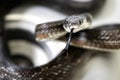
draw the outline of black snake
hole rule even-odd
[[[1,74],[0,77],[1,79],[10,80],[42,80],[52,80],[54,79],[61,80],[69,78],[70,75],[72,75],[72,68],[73,68],[81,63],[81,55],[79,55],[77,56],[71,53],[70,55],[72,56],[71,61],[67,55],[67,50],[65,49],[60,53],[59,57],[58,57],[49,63],[45,65],[38,67],[25,68],[21,68],[18,66],[12,63],[13,62],[8,59],[10,58],[5,57],[5,54],[2,54],[5,51],[1,51],[1,58],[0,57],[1,65],[0,70]],[[40,39],[41,38],[41,40],[44,39],[51,37],[49,38],[57,38],[56,35],[60,37],[61,36],[66,35],[64,34],[61,35],[61,33],[68,33],[66,31],[71,32],[70,31],[71,29],[75,29],[73,31],[74,33],[87,28],[90,26],[91,22],[91,15],[89,14],[83,14],[79,15],[74,15],[69,17],[64,20],[60,21],[57,21],[57,25],[56,22],[50,23],[41,24],[36,27],[36,32],[36,37]],[[63,25],[65,29],[67,30],[65,31],[63,28]],[[9,34],[7,34],[5,35],[9,37]],[[46,34],[51,36],[45,36]],[[1,38],[1,43],[2,43],[2,39]],[[64,62],[65,63],[60,63],[60,62]],[[1,44],[1,49],[2,47],[2,45]],[[47,29],[46,30],[46,31],[43,30]],[[40,35],[38,37],[37,35]],[[75,56],[76,58],[76,59],[74,58]],[[70,21],[69,23],[67,22]],[[55,33],[52,32],[57,32]],[[55,34],[57,33],[58,33],[59,34]],[[41,36],[44,36],[42,37],[40,37]]]
[[[91,29],[87,29],[88,27],[91,23],[91,16],[88,15],[90,14],[85,14],[81,15],[75,15],[71,16],[64,20],[59,21],[40,24],[36,27],[36,32],[35,37],[36,35],[36,40],[43,40],[47,38],[51,39],[55,38],[59,40],[64,40],[64,35],[66,35],[71,29],[75,29],[73,31],[74,33],[71,41],[71,45],[78,46],[76,47],[81,47],[95,50],[107,50],[105,51],[111,50],[115,50],[120,48],[120,42],[119,44],[120,36],[120,26],[119,24],[107,25],[96,28]],[[67,54],[67,51],[65,50],[62,51],[59,56],[49,63],[45,65],[39,67],[21,68],[18,66],[12,63],[10,59],[6,57],[6,54],[3,48],[5,46],[2,44],[4,41],[3,37],[0,37],[0,77],[1,80],[69,80],[73,74],[73,71],[76,66],[81,64],[81,55],[76,54],[72,53],[69,53],[70,57],[71,55],[72,57],[70,60]],[[66,30],[66,31],[64,30],[65,28]],[[59,38],[60,37],[62,38]],[[82,54],[82,51],[81,52]]]

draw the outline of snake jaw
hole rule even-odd
[[[92,17],[89,13],[85,13],[85,14],[78,15],[74,15],[70,16],[69,17],[65,19],[63,26],[63,27],[66,31],[70,33],[71,29],[75,29],[73,31],[73,33],[75,33],[82,30],[89,28],[89,26],[90,26],[92,21]]]

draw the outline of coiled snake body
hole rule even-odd
[[[40,67],[22,68],[12,63],[9,59],[10,58],[5,57],[4,51],[1,51],[0,58],[0,79],[9,80],[54,80],[52,79],[58,80],[62,80],[69,79],[69,76],[72,75],[72,68],[73,68],[79,64],[80,64],[81,55],[77,56],[74,54],[69,54],[73,57],[70,61],[66,53],[68,51],[64,50],[60,53],[60,54],[58,58],[55,59],[49,63]],[[63,20],[56,22],[41,24],[36,27],[36,39],[39,40],[45,39],[48,38],[57,38],[66,34],[67,32],[71,32],[69,31],[74,28],[73,33],[74,31],[74,33],[87,28],[90,26],[91,22],[91,15],[89,14],[84,14],[80,15],[74,15],[69,17],[64,20]],[[77,58],[75,60],[75,57],[79,57]],[[3,47],[1,44],[1,48]],[[66,31],[64,30],[65,28],[66,30]],[[2,43],[2,38],[1,41]],[[57,37],[56,36],[57,34]]]
[[[72,70],[70,70],[76,66],[76,65],[80,64],[80,60],[79,62],[81,56],[79,55],[78,57],[80,58],[76,59],[72,58],[74,59],[69,60],[69,57],[67,56],[67,52],[68,51],[64,50],[60,53],[59,57],[55,59],[49,63],[45,65],[38,67],[25,68],[21,68],[18,66],[12,63],[9,59],[10,58],[5,57],[5,55],[4,51],[1,51],[4,49],[1,49],[0,60],[0,79],[9,80],[54,80],[52,79],[59,80],[64,80],[68,78],[71,74]],[[87,28],[90,26],[91,22],[91,15],[89,14],[83,14],[81,15],[74,15],[69,17],[64,20],[56,22],[41,24],[36,27],[36,39],[39,40],[40,40],[48,38],[57,38],[56,35],[59,37],[64,35],[68,32],[70,32],[70,30],[74,28],[73,33],[74,31],[74,33]],[[74,54],[71,54],[71,56],[73,55],[74,57]],[[1,38],[1,42],[2,44],[2,40]],[[1,48],[3,47],[1,44]],[[65,30],[66,28],[66,32]]]
[[[90,29],[86,29],[90,26],[91,22],[91,16],[88,14],[83,14],[81,15],[74,15],[69,17],[64,20],[42,24],[38,25],[36,28],[36,40],[43,40],[47,38],[51,39],[61,37],[69,32],[70,32],[71,29],[75,29],[72,31],[76,34],[73,34],[73,38],[72,39],[71,44],[76,46],[81,47],[92,49],[104,50],[113,49],[119,49],[120,47],[119,43],[120,37],[120,29],[119,25],[107,26],[98,28]],[[24,68],[20,68],[16,65],[15,65],[6,57],[5,56],[4,51],[2,51],[2,49],[0,49],[0,79],[3,80],[69,80],[73,70],[77,65],[81,64],[81,58],[80,54],[79,56],[72,53],[69,55],[73,56],[71,60],[67,59],[69,58],[66,53],[66,50],[63,50],[58,57],[49,63],[45,65],[38,67]],[[3,48],[1,44],[0,48]],[[2,43],[2,38],[0,41]]]

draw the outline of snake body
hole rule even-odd
[[[97,27],[97,28],[85,30],[81,32],[75,33],[73,38],[72,40],[72,44],[79,47],[82,47],[90,49],[106,51],[112,51],[116,50],[120,48],[120,25],[118,24],[112,24],[110,25],[106,25]]]
[[[46,23],[40,24],[36,27],[36,38],[37,40],[49,38],[57,38],[63,36],[69,32],[70,29],[75,28],[73,36],[71,43],[76,46],[82,47],[95,50],[97,48],[98,50],[103,49],[119,49],[120,30],[119,25],[108,26],[98,27],[100,28],[87,29],[89,25],[90,27],[91,20],[89,14],[81,14],[83,15],[69,17],[64,20],[53,22]],[[59,56],[49,63],[45,65],[39,67],[21,68],[18,66],[12,63],[5,55],[6,53],[2,51],[2,47],[3,47],[1,44],[0,65],[0,79],[3,80],[67,80],[65,79],[69,80],[71,77],[73,72],[76,67],[77,66],[81,64],[81,61],[82,59],[80,55],[78,56],[77,54],[77,56],[73,53],[70,54],[72,57],[70,61],[69,57],[65,54],[67,54],[67,51],[65,50],[62,51]],[[2,44],[2,40],[0,40],[1,42]],[[55,35],[56,33],[57,37]],[[88,46],[90,47],[85,47]],[[87,27],[86,26],[87,23]],[[79,30],[78,28],[79,26]],[[45,30],[47,31],[44,31]]]
[[[72,76],[72,74],[76,66],[81,64],[81,55],[77,55],[76,57],[75,53],[68,54],[72,57],[71,59],[68,57],[66,49],[61,52],[60,55],[49,63],[45,65],[38,67],[21,68],[20,66],[14,64],[10,59],[11,58],[6,57],[5,52],[3,50],[5,49],[1,49],[2,48],[3,48],[2,42],[3,44],[2,38],[2,36],[0,41],[1,43],[1,48],[0,61],[0,79],[7,80],[55,80],[63,80],[70,79],[69,75],[70,76]],[[55,22],[45,23],[47,24],[41,24],[36,27],[36,35],[39,39],[43,40],[41,39],[53,38],[57,38],[55,34],[57,34],[58,37],[62,36],[69,32],[70,32],[70,30],[74,28],[73,32],[76,33],[77,31],[85,29],[89,27],[91,22],[91,15],[89,14],[83,14],[81,15],[77,15],[71,16],[67,18],[64,20],[59,21]],[[5,35],[6,38],[10,36]],[[57,33],[54,33],[55,32]]]
[[[54,59],[54,60],[47,64],[39,67],[21,68],[18,66],[12,63],[4,54],[5,54],[2,50],[1,48],[4,46],[0,45],[0,51],[1,49],[0,54],[1,52],[0,57],[0,80],[55,80],[53,79],[58,80],[64,80],[68,79],[68,80],[71,78],[68,76],[73,76],[72,73],[72,68],[73,70],[76,66],[81,64],[81,59],[82,57],[79,53],[79,55],[76,53],[77,54],[73,53],[68,54],[73,57],[70,59],[67,54],[65,50],[64,50],[59,54],[63,54],[58,57]],[[2,43],[2,40],[0,40],[0,43]],[[82,53],[83,51],[78,50]]]
[[[84,30],[83,28],[85,27],[80,26],[82,27],[83,30],[81,31],[76,32],[78,33],[73,34],[73,39],[72,37],[71,45],[84,48],[95,50],[109,51],[113,51],[120,48],[120,29],[119,24],[111,24],[113,25],[108,25],[100,26],[96,28],[90,29],[86,29]],[[66,33],[62,25],[63,23],[66,24],[66,23],[69,24],[69,22],[65,21],[67,22],[61,21],[56,21],[53,25],[53,22],[44,24],[39,24],[36,28],[36,39],[39,41],[43,39],[41,38],[46,38],[44,37],[51,38],[52,36],[52,40],[54,36],[54,38],[58,38],[62,36],[61,41],[62,40],[63,42],[65,39],[65,35],[63,38],[63,35],[67,34],[67,31]],[[88,18],[89,16],[87,15],[82,15],[84,18],[83,19],[87,18],[86,19],[91,22],[92,21]],[[72,25],[73,24],[78,25],[77,23],[71,22],[70,24]],[[45,34],[44,35],[43,31],[46,30]],[[47,28],[47,30],[45,26],[49,26]],[[48,31],[51,29],[51,32]],[[88,25],[87,23],[84,25]],[[87,16],[85,17],[83,16]]]
[[[86,25],[87,23],[87,28],[90,26],[91,20],[90,21],[90,16],[85,14],[84,14],[77,16],[73,17],[73,15],[71,20],[71,16],[67,18],[64,20],[53,22],[45,23],[37,25],[36,30],[36,38],[37,40],[49,38],[49,39],[53,38],[57,38],[63,36],[68,33],[70,29],[75,28],[73,36],[71,43],[73,45],[80,47],[82,47],[95,50],[96,49],[100,50],[101,49],[119,49],[119,43],[120,35],[119,37],[120,31],[119,25],[108,26],[98,27],[100,28],[87,29],[86,29]],[[68,54],[72,56],[71,60],[67,55],[67,51],[65,50],[62,51],[59,56],[49,63],[45,65],[39,67],[21,68],[18,66],[12,63],[5,55],[6,53],[2,51],[1,47],[2,48],[3,47],[1,44],[0,64],[0,79],[3,80],[67,80],[65,79],[69,80],[70,79],[74,70],[77,66],[81,64],[81,61],[82,59],[80,55],[77,55],[77,56],[73,53]],[[55,35],[56,33],[57,37]],[[2,44],[2,39],[1,42]],[[78,28],[79,26],[79,30]],[[89,22],[89,25],[88,24]],[[47,31],[44,31],[45,30]],[[89,47],[86,47],[87,46]]]
[[[35,33],[36,37],[37,42],[38,41],[42,41],[40,40],[45,39],[47,38],[50,39],[56,39],[68,33],[68,31],[69,33],[71,29],[74,28],[74,31],[73,32],[75,33],[81,30],[83,30],[89,27],[92,21],[92,16],[90,14],[86,13],[79,15],[73,15],[69,17],[64,20],[63,20],[52,22],[45,23],[37,25]]]
[[[59,56],[49,63],[39,67],[21,68],[13,63],[12,62],[5,54],[6,54],[3,48],[5,47],[2,45],[3,41],[3,39],[4,38],[0,37],[0,79],[3,80],[70,80],[70,79],[72,76],[73,71],[76,67],[77,66],[81,64],[81,62],[82,58],[80,54],[79,55],[74,53],[69,53],[70,57],[71,56],[73,57],[70,59],[67,54],[67,51],[65,50],[62,51]],[[120,26],[119,24],[113,25],[107,25],[102,27],[90,29],[86,29],[85,24],[84,25],[84,29],[83,26],[81,30],[79,27],[79,30],[81,31],[75,30],[75,34],[73,34],[73,39],[72,37],[71,45],[78,46],[76,47],[81,47],[96,50],[94,49],[101,50],[108,50],[113,49],[111,50],[118,49],[120,48],[120,42],[119,44],[120,36]],[[45,23],[37,25],[36,30],[35,37],[36,35],[36,40],[40,41],[42,40],[46,40],[46,38],[53,39],[57,39],[60,37],[64,39],[64,37],[71,28],[65,25],[69,25],[73,28],[75,28],[76,27],[71,25],[78,25],[78,22],[81,26],[82,23],[86,23],[86,20],[88,23],[92,23],[91,22],[87,16],[82,15],[82,19],[75,21],[75,24],[74,21],[75,19],[69,19],[68,21],[62,20],[53,22]],[[83,52],[79,50],[79,53],[85,53]],[[71,20],[72,22],[72,24],[70,24],[71,23]],[[70,20],[70,22],[67,22]],[[83,22],[79,22],[80,21],[81,21]],[[66,32],[65,30],[66,28]]]

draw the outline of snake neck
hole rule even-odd
[[[65,21],[61,20],[61,21],[51,22],[41,24],[37,25],[36,29],[35,33],[36,32],[35,34],[36,38],[37,41],[41,41],[48,40],[53,39],[51,40],[56,39],[66,34],[67,33],[64,29],[63,26],[63,22]]]

